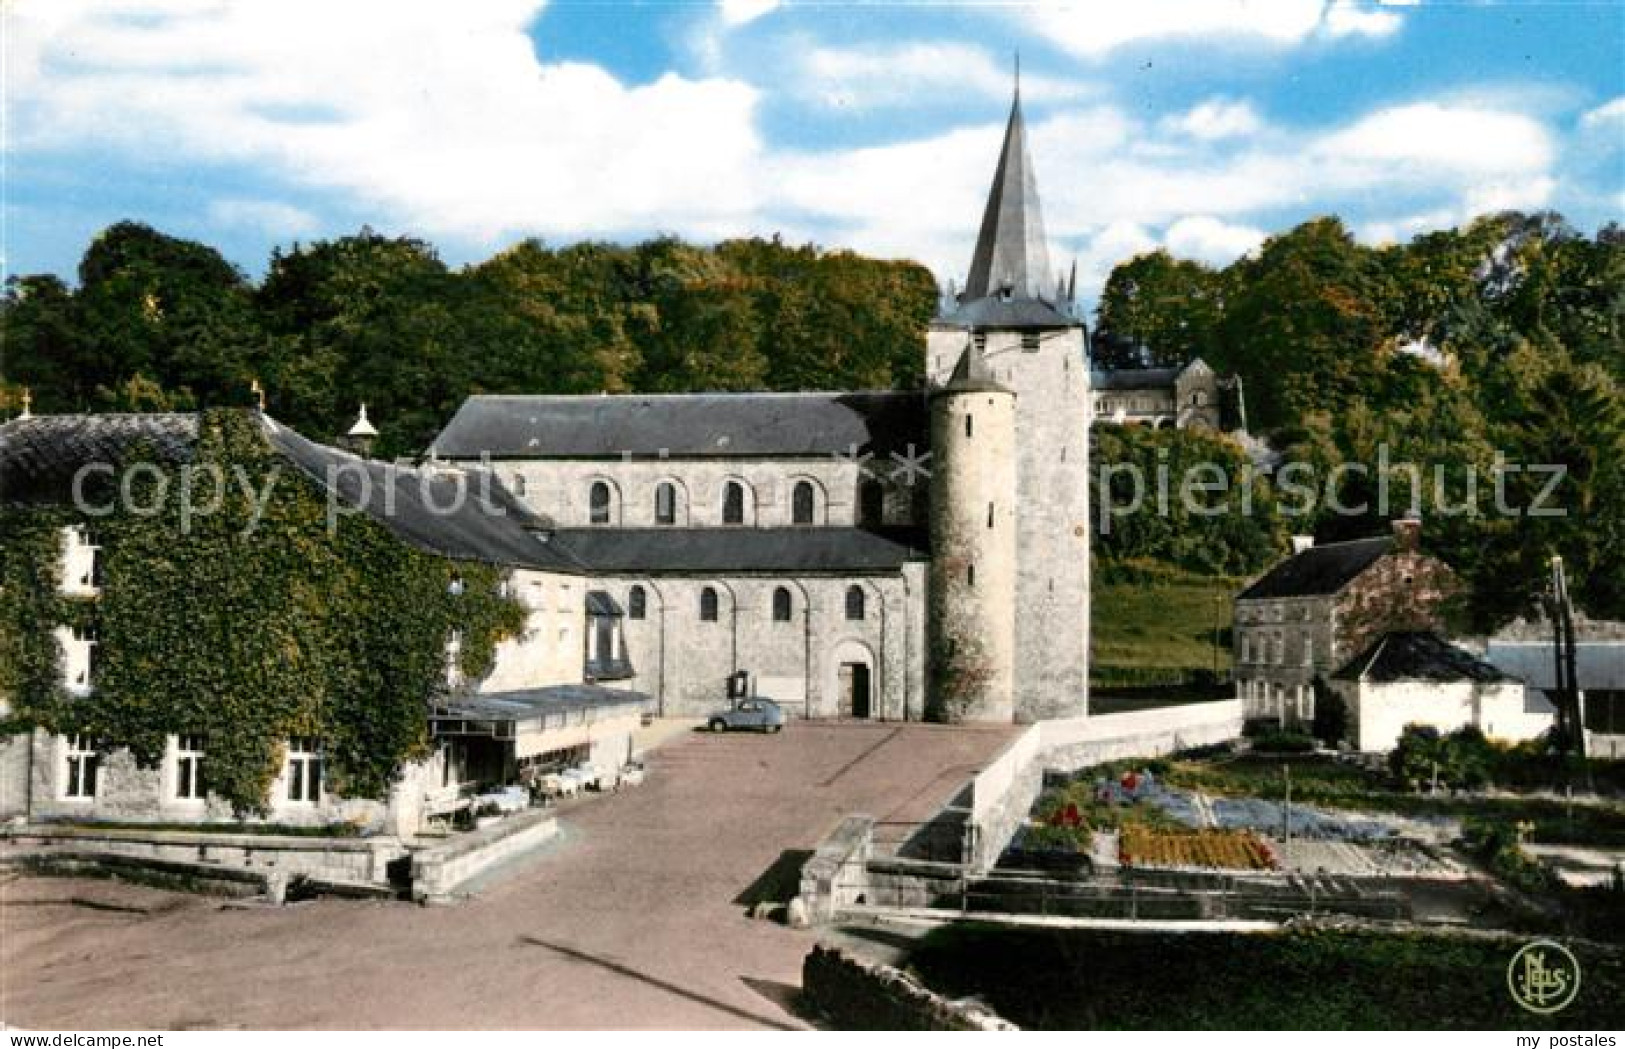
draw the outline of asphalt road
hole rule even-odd
[[[223,908],[220,901],[101,881],[23,878],[0,887],[0,1023],[32,1029],[344,1028],[623,1029],[791,1028],[803,1025],[788,1008],[812,934],[747,917],[748,903],[776,871],[788,872],[844,814],[864,812],[885,820],[924,820],[1008,739],[1012,730],[906,725],[797,723],[777,736],[682,734],[651,754],[645,785],[563,808],[561,839],[514,863],[469,902],[428,909],[402,903],[313,901],[276,909]]]

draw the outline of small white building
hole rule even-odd
[[[1430,725],[1445,734],[1470,725],[1494,740],[1518,741],[1536,738],[1554,726],[1555,710],[1540,694],[1526,691],[1523,683],[1432,632],[1388,632],[1331,676],[1330,687],[1347,703],[1349,740],[1361,752],[1385,752],[1394,749],[1406,725]]]

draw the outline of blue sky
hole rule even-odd
[[[1337,212],[1368,242],[1401,239],[1502,207],[1558,209],[1584,230],[1625,217],[1625,4],[1605,3],[1379,3],[1374,0],[1141,0],[1120,4],[776,3],[772,0],[621,3],[568,0],[394,0],[24,0],[6,7],[6,183],[4,247],[6,271],[71,273],[95,231],[126,217],[212,244],[254,276],[274,246],[372,228],[428,238],[452,264],[481,260],[524,237],[633,239],[667,231],[700,240],[757,233],[924,260],[946,278],[963,273],[1008,106],[1013,52],[1022,56],[1024,102],[1056,259],[1077,258],[1087,298],[1117,260],[1159,246],[1221,265],[1306,217]]]

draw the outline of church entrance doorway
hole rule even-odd
[[[869,664],[860,662],[848,662],[840,664],[839,675],[839,686],[842,699],[841,711],[843,715],[854,718],[867,719],[871,717],[871,676]]]

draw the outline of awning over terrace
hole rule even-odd
[[[615,722],[635,725],[650,698],[646,694],[585,684],[568,684],[543,688],[451,697],[437,706],[430,718],[432,735],[436,738],[474,737],[514,743],[516,759],[529,757],[596,739]]]

